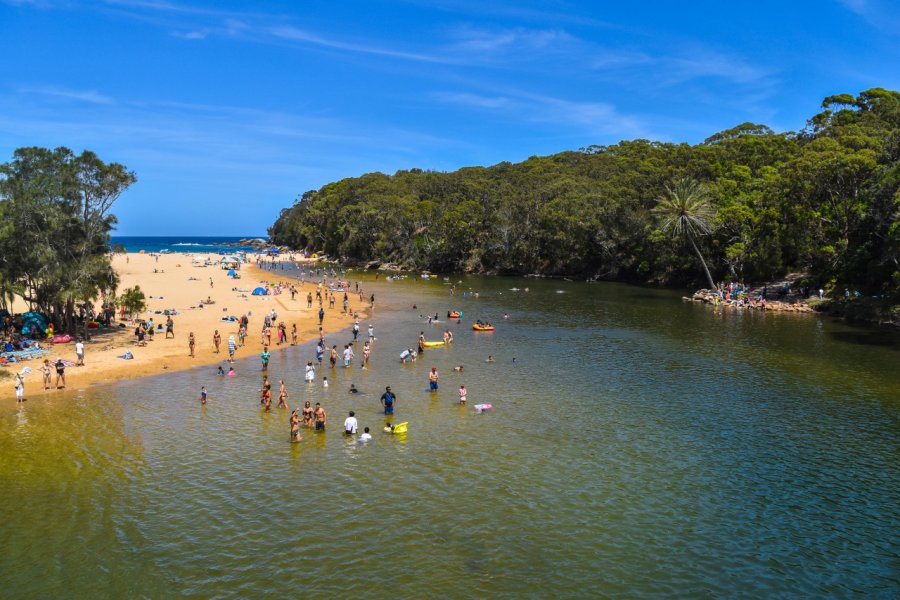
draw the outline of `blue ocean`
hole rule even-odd
[[[159,252],[165,250],[171,252],[191,252],[204,253],[217,252],[254,251],[251,246],[223,246],[223,244],[234,244],[243,239],[259,237],[266,240],[266,235],[260,236],[247,235],[245,236],[112,236],[110,245],[121,244],[127,252],[138,252],[142,250],[148,253],[153,252]]]

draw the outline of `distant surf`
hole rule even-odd
[[[243,239],[260,237],[264,240],[266,236],[257,236],[249,235],[246,236],[112,236],[110,246],[118,244],[124,247],[127,252],[138,252],[142,249],[146,252],[159,252],[165,250],[172,252],[186,252],[221,253],[241,251],[254,251],[251,246],[233,246],[224,244],[236,244]]]

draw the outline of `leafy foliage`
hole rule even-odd
[[[145,295],[138,284],[131,288],[126,288],[118,299],[118,304],[124,308],[127,314],[131,317],[146,310],[146,306]]]
[[[878,88],[859,93],[830,96],[801,132],[777,134],[764,125],[746,123],[713,135],[697,146],[636,140],[531,158],[519,164],[504,163],[443,173],[414,169],[389,175],[374,173],[338,181],[306,193],[275,221],[269,232],[274,242],[360,261],[385,260],[418,269],[520,274],[537,273],[663,283],[695,284],[699,273],[684,240],[695,243],[715,279],[767,280],[793,270],[810,273],[810,284],[831,288],[853,287],[868,293],[900,294],[900,93]],[[708,206],[697,221],[679,221],[683,227],[709,225],[709,235],[685,237],[665,235],[667,219],[659,219],[658,201],[672,196],[684,179],[702,183]]]
[[[93,153],[86,151],[77,156],[66,148],[49,149],[30,147],[17,149],[11,162],[0,165],[0,288],[4,302],[13,294],[19,294],[34,308],[55,318],[68,329],[72,328],[77,306],[114,291],[119,281],[111,266],[108,253],[109,233],[117,221],[109,211],[122,192],[135,182],[135,175],[116,163],[106,164]]]

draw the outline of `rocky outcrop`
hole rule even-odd
[[[696,292],[690,297],[683,297],[684,300],[707,303],[717,306],[726,306],[740,309],[761,310],[777,312],[812,313],[817,311],[804,301],[798,300],[791,302],[776,300],[756,301],[752,297],[745,300],[725,300],[719,297],[718,293],[705,289],[701,289]]]

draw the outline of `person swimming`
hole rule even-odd
[[[217,375],[222,376],[226,375],[225,374],[225,372],[222,366],[220,365],[218,366]]]
[[[356,389],[355,384],[351,383],[349,389],[349,393],[354,394],[361,394],[361,392],[357,387]]]

